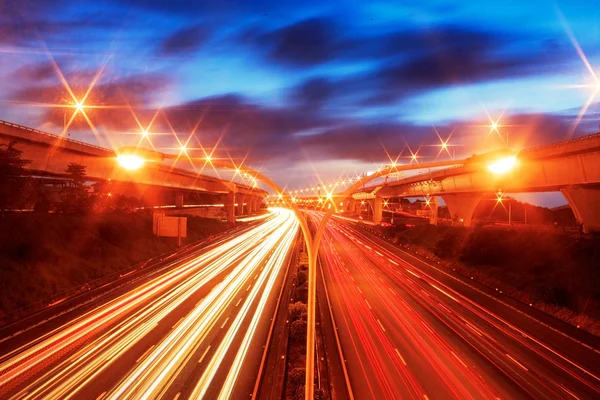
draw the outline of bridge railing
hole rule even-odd
[[[574,138],[564,140],[559,142],[555,142],[541,146],[524,149],[520,152],[525,153],[529,153],[561,146],[595,138],[600,138],[600,132],[592,134],[583,136],[579,136]]]
[[[23,130],[32,132],[46,136],[57,140],[61,140],[75,144],[90,147],[108,152],[112,152],[111,150],[103,147],[91,144],[81,141],[61,136],[42,131],[32,128],[9,122],[8,121],[0,120],[0,125],[4,125]]]

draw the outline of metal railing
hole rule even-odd
[[[567,144],[574,143],[585,140],[588,140],[594,138],[600,138],[600,132],[592,134],[583,136],[581,136],[557,142],[550,143],[545,145],[530,148],[522,150],[523,153],[528,153],[560,146]]]
[[[23,130],[32,132],[46,136],[57,140],[61,140],[72,143],[93,148],[102,150],[108,152],[113,152],[112,150],[99,146],[91,144],[81,141],[57,135],[42,131],[32,128],[9,122],[8,121],[0,120],[0,124],[12,127]]]

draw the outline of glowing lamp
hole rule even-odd
[[[117,159],[120,165],[124,168],[128,170],[136,170],[140,168],[144,164],[145,160],[141,157],[134,155],[122,154],[117,157]]]
[[[488,165],[488,170],[495,174],[502,174],[507,172],[511,170],[515,166],[516,162],[516,156],[510,156],[497,161],[493,163]]]

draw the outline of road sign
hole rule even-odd
[[[187,237],[187,217],[166,216],[164,212],[158,212],[153,214],[153,233],[159,237],[177,237],[178,239],[179,245],[181,245],[181,238]]]

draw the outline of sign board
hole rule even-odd
[[[187,237],[187,217],[167,216],[163,213],[154,213],[153,218],[153,232],[156,236],[163,237],[172,237],[183,238]]]
[[[416,215],[419,216],[427,217],[431,216],[431,210],[429,209],[426,209],[422,210],[416,210]]]

